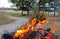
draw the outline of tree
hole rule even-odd
[[[54,0],[55,9],[59,14],[60,17],[60,0]]]
[[[31,5],[30,7],[31,1],[29,0],[8,0],[12,3],[13,3],[14,6],[17,7],[18,10],[22,10],[22,14],[23,16],[23,12],[24,10],[28,11],[28,15],[29,15],[29,11],[31,7]]]
[[[23,16],[23,11],[24,9],[28,11],[28,16],[29,14],[29,9],[33,10],[34,12],[34,13],[41,8],[40,6],[42,3],[43,7],[42,5],[43,8],[42,8],[44,12],[45,7],[45,3],[48,3],[46,2],[50,3],[52,1],[50,0],[40,0],[36,3],[39,5],[35,6],[36,5],[35,2],[37,0],[9,0],[18,8],[16,9],[21,9],[22,10],[22,14]]]
[[[28,13],[26,14],[29,15],[29,10],[31,9],[31,5],[29,4],[31,4],[31,0],[28,0],[24,1],[24,4]]]
[[[42,8],[43,12],[46,8],[45,7],[46,2],[47,3],[51,4],[49,3],[53,1],[51,0],[39,0],[38,4],[39,6],[37,7]]]
[[[54,17],[55,15],[55,11],[56,7],[54,3],[54,1],[51,2],[51,7],[54,8]]]

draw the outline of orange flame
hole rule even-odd
[[[31,23],[32,26],[35,26],[37,21],[37,20],[38,19],[34,18]]]
[[[57,21],[56,19],[55,19],[52,25],[51,33],[52,31],[53,33],[57,31],[57,25],[56,27]]]
[[[49,22],[49,19],[46,18],[46,19],[42,21],[38,21],[40,22],[38,23],[41,28],[42,28],[44,24]]]

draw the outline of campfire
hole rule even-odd
[[[18,29],[13,36],[14,39],[55,39],[55,34],[53,33],[57,30],[56,23],[58,21],[54,20],[52,27],[53,28],[49,28],[45,30],[46,29],[42,29],[43,25],[46,23],[48,23],[49,19],[48,18],[44,18],[42,21],[38,20],[36,19],[38,18],[34,18],[33,20],[32,18],[32,21],[27,23],[26,25],[21,27],[19,31]]]
[[[49,19],[45,17],[43,19],[43,15],[40,16],[40,19],[38,15],[35,16],[37,17],[35,17],[30,21],[27,22],[26,25],[20,27],[18,31],[17,29],[16,33],[15,31],[14,34],[10,35],[12,34],[4,34],[3,37],[5,39],[56,39],[56,35],[54,34],[57,30],[57,25],[56,27],[57,20],[55,18],[54,22],[53,22],[51,27],[53,28],[49,28],[45,29],[43,28],[45,23],[48,23],[49,21]],[[41,19],[41,17],[42,17],[42,18]]]

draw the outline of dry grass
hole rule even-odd
[[[4,14],[0,14],[0,25],[8,24],[9,23],[13,21],[13,20],[8,17],[8,16]]]

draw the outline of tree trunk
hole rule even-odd
[[[59,13],[59,18],[60,16],[60,11]]]
[[[55,15],[55,7],[54,9],[54,17]]]
[[[21,15],[23,16],[23,11],[22,9]]]
[[[29,9],[27,12],[27,15],[29,15]]]
[[[54,17],[55,15],[55,10],[54,12]]]

